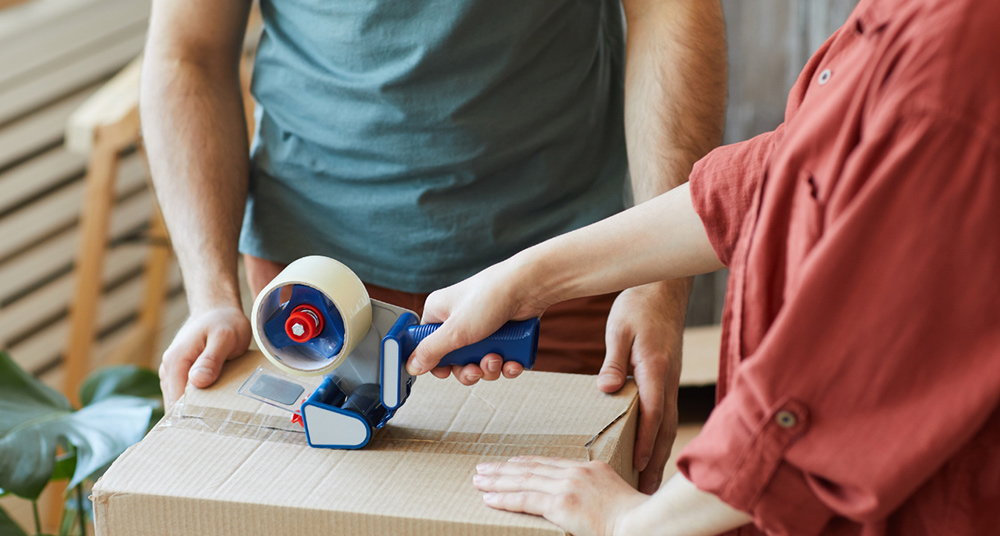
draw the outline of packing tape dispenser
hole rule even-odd
[[[354,449],[367,445],[375,429],[382,428],[406,400],[416,378],[407,373],[404,365],[418,343],[437,329],[441,324],[419,324],[419,317],[412,311],[370,298],[361,280],[344,264],[328,257],[310,256],[293,261],[259,293],[252,308],[251,323],[254,337],[260,350],[274,365],[291,376],[278,376],[260,368],[240,388],[240,393],[294,413],[305,429],[308,442],[312,447]],[[449,353],[442,359],[441,365],[462,365],[479,362],[488,353],[497,353],[506,361],[515,361],[528,369],[532,368],[537,351],[539,318],[509,322],[487,339]],[[312,386],[294,380],[294,376],[314,376],[325,375],[318,387],[303,399],[302,395]]]

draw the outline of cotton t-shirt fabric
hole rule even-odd
[[[844,26],[811,59],[790,94],[784,124],[775,131],[713,152],[696,165],[691,180],[692,198],[719,258],[730,266],[718,405],[698,438],[682,452],[678,467],[694,484],[753,516],[754,524],[733,532],[742,535],[986,535],[1000,531],[1000,172],[1000,3],[965,0],[863,0]]]
[[[505,2],[486,0],[261,0],[264,29],[256,59],[252,91],[258,104],[249,193],[239,248],[245,253],[283,263],[308,254],[326,255],[344,262],[366,282],[409,292],[427,292],[458,281],[533,244],[621,211],[626,162],[623,126],[623,23],[620,5],[616,0],[572,0]]]

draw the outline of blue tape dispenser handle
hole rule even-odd
[[[408,395],[411,379],[405,371],[405,363],[419,343],[439,328],[441,324],[421,324],[414,313],[402,314],[382,341],[382,401],[384,406],[390,409],[398,408]],[[533,367],[537,353],[540,319],[534,318],[528,320],[508,322],[486,339],[455,350],[445,355],[438,366],[478,364],[484,356],[491,353],[499,354],[504,362],[514,361],[529,369]]]

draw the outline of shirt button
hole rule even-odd
[[[790,411],[786,410],[782,410],[776,414],[775,419],[778,425],[783,428],[790,428],[794,427],[797,423],[797,418],[795,414]]]
[[[832,71],[829,69],[824,69],[820,74],[818,78],[818,84],[822,85],[826,84],[830,79],[832,75]]]

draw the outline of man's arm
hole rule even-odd
[[[634,203],[641,204],[685,182],[694,163],[721,142],[726,96],[726,45],[721,3],[713,0],[623,0],[627,22],[627,54],[625,80],[625,128]],[[630,362],[640,389],[640,417],[634,454],[636,468],[641,471],[639,489],[649,494],[657,489],[675,437],[677,420],[676,401],[681,363],[681,345],[691,279],[687,278],[627,289],[617,298],[609,316],[606,338],[608,352],[597,383],[600,389],[610,393],[622,388]]]
[[[206,2],[191,0],[154,0],[142,74],[140,110],[153,181],[184,277],[190,316],[164,355],[160,370],[161,383],[166,404],[171,405],[183,392],[189,376],[194,386],[205,387],[216,379],[224,361],[241,354],[248,348],[251,326],[241,310],[237,269],[237,243],[247,193],[248,171],[248,143],[238,75],[239,57],[250,6],[249,0],[229,0]]]

